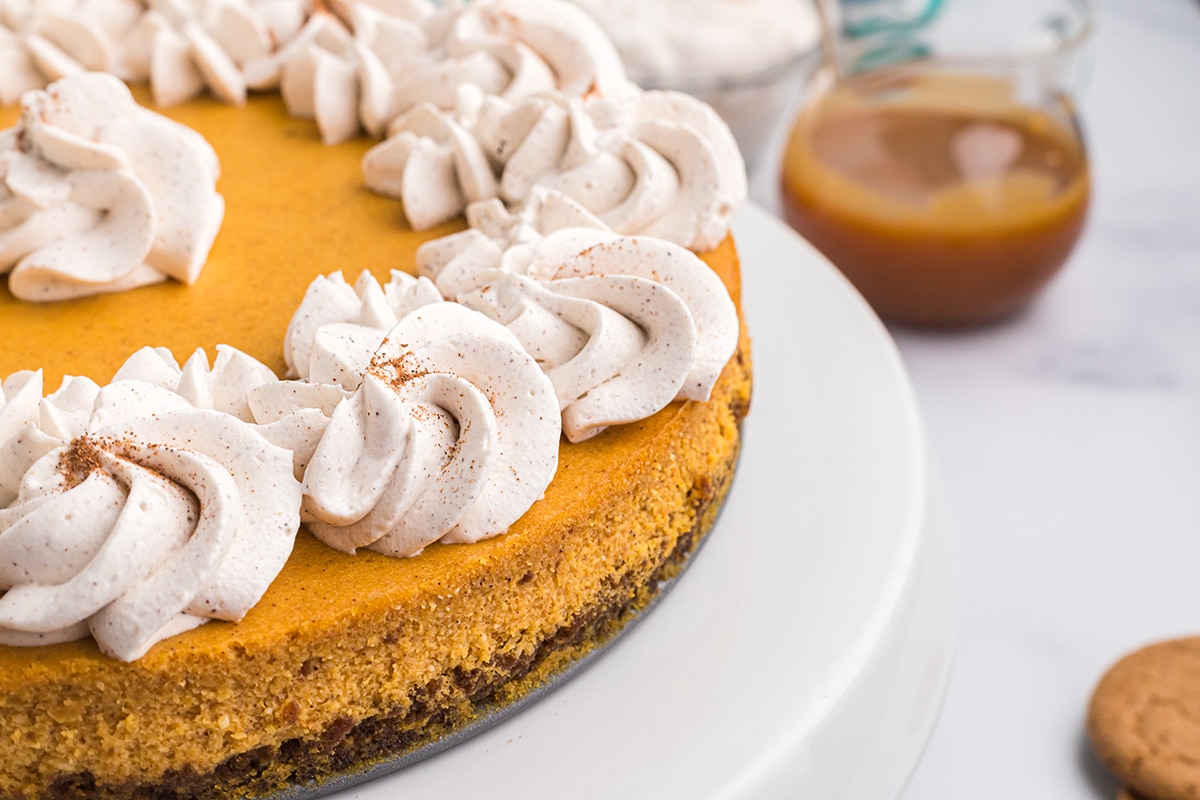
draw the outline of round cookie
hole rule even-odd
[[[1127,789],[1126,794],[1133,798],[1139,796],[1156,800],[1200,800],[1200,636],[1162,642],[1146,647],[1122,658],[1104,675],[1095,690],[1089,708],[1087,723],[1088,734],[1099,757]]]
[[[1138,795],[1125,788],[1120,788],[1116,796],[1116,800],[1150,800],[1150,799],[1140,795]]]

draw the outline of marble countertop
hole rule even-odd
[[[1157,639],[1200,634],[1197,567],[1200,557],[1200,209],[1200,4],[1192,0],[1098,0],[1098,29],[1091,46],[1092,69],[1079,102],[1094,168],[1094,193],[1087,229],[1067,268],[1026,313],[999,326],[953,334],[892,329],[912,377],[956,527],[962,590],[962,620],[955,669],[938,727],[902,800],[997,800],[1021,797],[1091,800],[1115,797],[1116,785],[1090,753],[1082,726],[1091,689],[1108,666],[1126,652]],[[751,199],[777,211],[777,154],[770,154],[751,178]]]

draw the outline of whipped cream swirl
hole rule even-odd
[[[292,453],[269,443],[252,425],[223,410],[197,407],[173,388],[124,377],[101,388],[84,379],[68,380],[56,394],[33,401],[41,377],[23,372],[5,382],[4,433],[22,421],[5,442],[0,476],[8,501],[0,511],[0,589],[0,643],[19,645],[40,644],[92,635],[104,653],[122,660],[136,660],[157,641],[213,619],[238,620],[257,602],[289,556],[299,524],[300,488],[292,474]],[[252,358],[226,350],[211,372],[194,358],[185,369],[169,363],[161,351],[146,351],[128,366],[127,374],[148,370],[180,389],[189,373],[205,383],[246,383],[247,370]],[[60,427],[45,424],[56,416],[48,408],[57,408]],[[173,365],[181,380],[170,380]]]
[[[588,92],[619,91],[626,86],[624,71],[615,50],[592,20],[576,8],[539,1],[492,0],[464,5],[450,3],[439,6],[424,0],[418,0],[382,9],[368,3],[355,3],[314,12],[300,32],[276,51],[248,60],[243,71],[247,85],[256,89],[279,88],[291,115],[314,119],[326,144],[341,142],[362,131],[381,138],[394,118],[424,104],[443,110],[458,107],[462,95],[494,95],[512,103],[535,94],[558,90],[574,97]]]
[[[368,189],[382,195],[401,199],[406,217],[413,230],[424,231],[459,216],[470,203],[496,197],[498,186],[491,164],[477,139],[459,122],[430,103],[423,102],[394,120],[389,129],[389,139],[366,152],[362,164],[364,181]]]
[[[568,228],[589,228],[599,231],[608,231],[603,223],[576,203],[560,193],[535,188],[527,202],[514,213],[498,199],[474,203],[467,207],[466,217],[469,227],[465,230],[423,243],[415,253],[418,271],[433,282],[445,298],[456,302],[459,295],[476,287],[481,273],[497,269],[524,273],[530,249],[549,234]]]
[[[364,2],[349,5],[349,25],[330,11],[317,9],[296,35],[277,50],[246,62],[244,75],[249,86],[259,90],[278,88],[291,115],[315,120],[324,143],[333,144],[347,140],[363,130],[374,137],[382,136],[395,111],[394,90],[395,79],[430,45],[426,22],[436,17],[432,4],[420,0],[399,6],[390,14]]]
[[[495,128],[479,132],[489,155],[502,165],[499,196],[509,204],[525,203],[532,187],[541,186],[569,197],[615,232],[659,237],[695,250],[713,249],[727,234],[735,208],[745,199],[747,188],[744,164],[729,128],[708,106],[682,93],[651,91],[620,99],[584,104],[566,99],[529,101],[494,122]]]
[[[123,59],[127,78],[150,84],[155,103],[161,106],[171,106],[192,98],[207,90],[224,102],[241,105],[247,97],[247,81],[243,71],[247,63],[269,56],[282,43],[296,36],[310,13],[309,0],[149,0],[146,12],[140,16],[126,38]]]
[[[397,79],[395,95],[397,113],[402,113],[424,102],[443,110],[473,108],[485,95],[512,104],[529,97],[553,92],[571,97],[625,93],[631,88],[616,50],[594,20],[573,6],[551,0],[487,0],[468,4],[452,17],[441,42],[432,37],[427,55]]]
[[[498,117],[524,101],[554,102],[546,98],[621,97],[636,92],[610,43],[592,20],[567,3],[498,1],[472,4],[454,20],[439,55],[409,71],[396,85],[394,109],[399,115],[388,127],[388,138],[367,153],[362,165],[367,188],[402,200],[411,227],[422,231],[461,214],[467,204],[497,196],[499,185],[490,159],[495,160],[479,136],[488,119]]]
[[[302,479],[337,405],[360,387],[369,363],[390,329],[401,319],[421,307],[443,300],[433,283],[393,270],[386,285],[382,285],[367,271],[362,272],[353,285],[348,284],[340,271],[314,279],[289,323],[283,346],[290,376],[300,381],[266,382],[250,390],[247,399],[260,431],[271,441],[293,452],[295,477]]]
[[[16,0],[0,0],[0,105],[13,105],[26,91],[43,88],[50,82],[88,71],[103,71],[123,75],[124,41],[143,11],[143,4],[137,0],[38,0],[31,2]]]
[[[30,301],[52,301],[133,288],[171,278],[190,284],[197,280],[224,217],[224,203],[214,186],[220,169],[213,149],[197,133],[138,106],[120,80],[102,73],[87,73],[53,83],[47,90],[28,93],[23,99],[19,125],[0,134],[0,274],[9,272],[9,288],[16,297]]]
[[[551,378],[561,410],[565,435],[573,443],[592,437],[611,425],[641,420],[676,400],[707,400],[724,366],[736,348],[738,328],[737,312],[722,282],[698,257],[683,247],[652,237],[621,237],[588,229],[563,229],[534,244],[511,248],[505,262],[519,273],[500,269],[478,273],[475,288],[458,294],[460,303],[490,316],[510,329]]]
[[[88,378],[67,376],[58,390],[44,397],[41,371],[21,371],[9,376],[0,385],[0,501],[0,509],[9,506],[17,497],[23,476],[36,461],[61,444],[83,434],[100,387]]]
[[[309,529],[327,545],[350,552],[364,546],[392,556],[413,556],[433,542],[472,542],[505,532],[543,493],[556,471],[560,422],[552,385],[510,332],[483,316],[453,303],[434,303],[408,314],[390,331],[370,359],[357,390],[337,404],[304,473],[305,512]]]
[[[169,349],[144,347],[133,354],[118,370],[112,380],[113,384],[128,381],[156,386],[179,395],[195,407],[220,411],[247,422],[255,421],[248,402],[249,393],[256,387],[278,383],[278,379],[268,367],[252,357],[233,347],[221,344],[216,347],[217,355],[211,366],[204,349],[197,349],[181,367]]]
[[[445,112],[427,104],[394,121],[393,136],[368,152],[362,164],[366,183],[371,190],[401,199],[411,226],[421,230],[461,214],[469,204],[498,197],[517,213],[529,203],[543,204],[546,193],[557,194],[576,207],[574,215],[619,233],[654,236],[697,250],[713,249],[728,232],[734,210],[746,198],[747,186],[744,164],[728,126],[707,106],[681,93],[633,91],[599,99],[579,99],[558,93],[533,96],[512,107],[496,98],[486,98],[470,111]]]
[[[341,271],[318,277],[310,284],[299,307],[290,320],[284,339],[284,353],[290,376],[304,379],[313,383],[339,385],[351,390],[357,388],[363,370],[382,341],[384,334],[410,313],[425,305],[442,302],[442,296],[430,281],[393,270],[386,285],[382,285],[367,271],[362,272],[353,286],[346,282]]]

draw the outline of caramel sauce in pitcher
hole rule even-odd
[[[1068,107],[1047,110],[1015,103],[1009,81],[976,75],[901,74],[836,84],[802,109],[788,141],[781,178],[785,217],[850,279],[881,316],[894,321],[925,325],[952,325],[987,321],[1010,314],[1024,305],[1062,266],[1082,231],[1087,210],[1090,180],[1084,149]]]

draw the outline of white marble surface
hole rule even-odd
[[[998,327],[951,335],[893,329],[915,385],[935,457],[940,462],[956,528],[962,579],[962,627],[955,671],[938,728],[902,800],[1008,800],[1017,797],[1093,800],[1114,797],[1115,785],[1090,754],[1082,725],[1091,688],[1109,665],[1127,651],[1159,638],[1200,634],[1196,568],[1200,561],[1200,197],[1200,4],[1194,0],[1098,0],[1099,29],[1092,43],[1092,73],[1080,101],[1093,162],[1095,187],[1088,227],[1067,268],[1027,313]],[[777,210],[776,159],[768,156],[752,179],[752,199]]]

